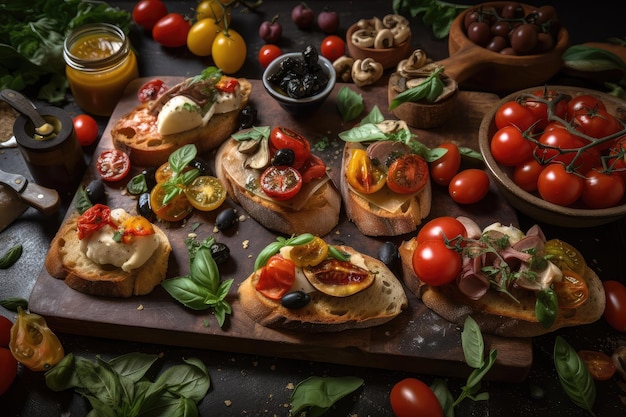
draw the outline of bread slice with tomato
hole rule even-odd
[[[190,77],[153,99],[140,104],[117,120],[111,130],[112,142],[115,147],[128,153],[134,166],[157,166],[167,161],[172,152],[187,144],[195,144],[200,154],[218,147],[237,129],[240,123],[240,113],[248,104],[253,85],[247,79],[225,76],[216,67],[210,67],[195,77]]]
[[[302,245],[289,244],[277,249],[275,253],[255,265],[257,269],[237,288],[241,309],[255,322],[265,327],[311,332],[336,332],[345,330],[378,326],[388,322],[402,313],[408,306],[408,301],[402,284],[383,262],[346,246],[329,246],[331,252],[320,250],[320,245],[326,245],[320,237],[312,237],[311,241]],[[299,234],[296,239],[305,237]]]
[[[64,280],[65,284],[77,291],[96,296],[127,298],[133,296],[146,295],[162,282],[166,275],[172,249],[166,234],[158,227],[141,216],[133,216],[121,209],[111,210],[108,206],[97,204],[80,215],[76,212],[70,215],[64,222],[53,239],[45,259],[45,268],[52,277]]]
[[[215,156],[215,173],[225,186],[231,199],[243,207],[250,216],[266,228],[275,232],[290,235],[308,232],[320,236],[326,235],[338,224],[341,205],[341,198],[339,192],[334,186],[327,173],[325,162],[311,152],[308,140],[296,132],[282,126],[272,127],[262,126],[238,132],[221,145]],[[277,162],[283,153],[289,154],[287,161]]]
[[[496,222],[481,231],[475,223],[469,219],[461,217],[462,224],[470,226],[464,240],[455,241],[456,236],[447,236],[449,249],[456,246],[457,252],[463,247],[460,272],[443,283],[442,271],[432,271],[432,277],[420,264],[422,258],[418,251],[425,250],[436,256],[447,256],[428,248],[432,239],[423,239],[417,236],[403,242],[399,247],[404,283],[426,306],[448,321],[462,325],[468,315],[476,321],[483,332],[508,337],[533,337],[552,332],[560,328],[589,324],[602,317],[605,304],[605,295],[601,280],[588,266],[578,251],[570,245],[557,239],[547,240],[538,226],[534,226],[525,233],[512,226],[503,226]],[[434,219],[423,226],[420,233],[429,226]],[[445,227],[441,231],[445,234]]]
[[[432,197],[428,165],[423,157],[413,152],[410,146],[403,142],[386,138],[384,129],[387,124],[372,125],[371,129],[377,129],[378,139],[354,142],[346,141],[343,152],[341,168],[340,187],[343,202],[348,219],[354,223],[363,234],[370,236],[397,236],[415,231],[430,212]],[[393,122],[393,128],[409,132],[408,127]]]

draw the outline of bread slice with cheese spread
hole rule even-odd
[[[401,283],[385,264],[377,259],[361,253],[348,246],[338,246],[337,249],[358,258],[361,264],[375,276],[374,281],[369,287],[355,294],[344,297],[332,296],[319,291],[309,292],[311,299],[308,304],[300,308],[287,308],[278,301],[266,297],[255,289],[261,273],[261,268],[251,274],[239,287],[238,292],[241,309],[253,320],[259,324],[268,327],[313,332],[334,332],[352,329],[374,327],[388,322],[396,317],[409,306],[404,288]]]
[[[164,232],[154,224],[153,227],[158,244],[150,257],[139,267],[125,271],[120,267],[108,264],[102,265],[88,258],[81,249],[81,242],[78,237],[77,229],[78,213],[71,215],[62,225],[53,239],[45,259],[45,268],[52,277],[64,280],[67,285],[77,291],[96,296],[127,298],[133,296],[146,295],[162,282],[167,272],[170,254],[172,249],[168,239]]]
[[[139,105],[116,121],[111,130],[113,146],[126,152],[134,165],[143,166],[157,166],[167,161],[172,152],[187,144],[195,144],[200,154],[217,147],[237,129],[240,123],[240,112],[248,104],[253,85],[245,78],[237,78],[238,86],[235,91],[228,94],[228,99],[237,105],[217,111],[213,110],[207,122],[203,125],[180,131],[172,132],[176,125],[184,125],[184,121],[189,119],[188,115],[184,114],[184,110],[192,107],[182,104],[170,109],[161,103],[150,101]],[[173,120],[169,123],[164,123],[159,120],[159,114],[164,108],[173,113],[179,113],[183,120]],[[179,83],[170,94],[166,92],[164,96],[176,100],[182,97],[189,101],[188,97],[182,94]],[[198,108],[203,107],[202,102]],[[168,125],[164,130],[163,125]]]

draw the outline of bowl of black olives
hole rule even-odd
[[[268,94],[272,97],[288,112],[295,115],[309,112],[315,110],[323,104],[334,88],[336,81],[336,74],[331,62],[327,59],[319,55],[315,47],[309,45],[301,52],[285,53],[270,63],[264,72],[262,79],[263,84]]]

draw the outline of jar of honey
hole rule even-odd
[[[127,84],[138,77],[138,69],[137,60],[129,41],[122,29],[114,25],[103,23],[85,25],[73,31],[65,40],[63,53],[66,66],[66,75],[74,98],[78,106],[86,112],[100,116],[110,116],[122,95]]]

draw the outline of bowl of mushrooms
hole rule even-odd
[[[383,70],[395,67],[400,61],[408,56],[412,52],[411,37],[411,32],[409,22],[406,18],[400,15],[390,14],[382,18],[374,17],[371,19],[362,19],[349,27],[346,34],[346,42],[349,54],[354,60],[362,60],[369,58],[383,66]]]

